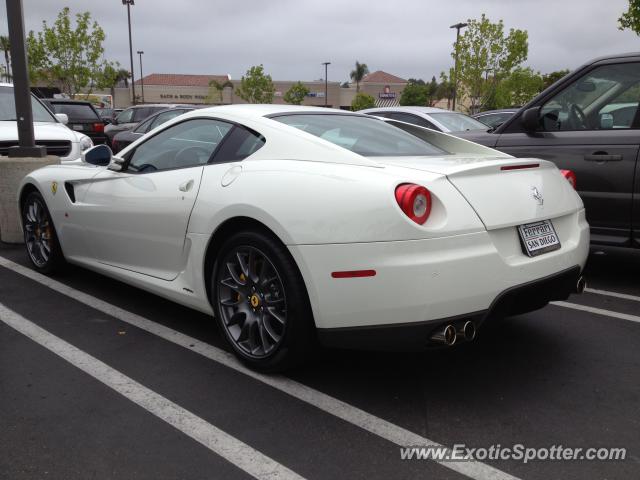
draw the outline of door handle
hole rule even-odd
[[[194,184],[194,180],[192,179],[187,181],[186,181],[179,185],[178,189],[183,192],[187,192],[191,190]]]
[[[584,156],[584,160],[587,161],[605,162],[612,161],[622,161],[623,157],[621,154],[608,154],[605,152],[596,152],[593,154],[589,154]]]

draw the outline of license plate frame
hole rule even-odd
[[[528,257],[535,257],[561,248],[561,243],[556,231],[551,220],[543,220],[521,225],[517,227],[523,251]]]

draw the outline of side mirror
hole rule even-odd
[[[87,163],[98,166],[108,166],[111,162],[113,155],[111,149],[106,145],[102,144],[93,147],[85,151],[82,155],[82,160]]]
[[[612,129],[614,126],[614,118],[612,114],[606,113],[604,113],[600,115],[600,128],[603,129]]]
[[[106,117],[101,117],[101,120],[104,122],[105,126],[112,123],[112,120],[110,118]]]
[[[118,123],[117,117],[113,117],[110,122],[111,124],[115,125],[119,124]]]
[[[68,115],[64,113],[56,113],[55,116],[58,121],[66,125],[67,123],[68,125],[69,118],[68,120]]]
[[[521,116],[521,123],[524,128],[527,132],[533,132],[538,130],[540,123],[539,123],[541,107],[533,107],[524,111]]]

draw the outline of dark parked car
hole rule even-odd
[[[96,110],[102,119],[106,124],[110,124],[113,120],[119,113],[124,110],[120,108],[96,108]]]
[[[493,132],[483,133],[462,132],[455,135],[498,149],[518,157],[536,157],[553,161],[559,168],[572,170],[577,175],[577,188],[584,202],[594,244],[640,248],[640,169],[638,157],[640,146],[640,52],[598,58],[584,65],[546,89]]]
[[[161,111],[149,117],[135,127],[133,130],[120,132],[115,135],[111,143],[111,147],[114,153],[116,153],[123,149],[141,137],[147,132],[171,119],[184,113],[195,109],[195,107],[181,107]]]
[[[91,103],[92,102],[67,99],[43,99],[43,102],[56,114],[62,113],[67,115],[68,119],[67,127],[74,130],[89,136],[95,145],[105,143],[106,137],[104,132],[105,128],[105,124]]]
[[[160,111],[172,108],[184,107],[189,105],[155,104],[145,104],[130,107],[119,113],[105,129],[109,145],[116,134],[123,131],[131,130],[139,123],[148,117]]]
[[[490,110],[478,113],[471,117],[494,129],[501,125],[519,110],[516,108],[509,109]]]

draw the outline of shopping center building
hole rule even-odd
[[[164,74],[154,73],[135,81],[135,93],[139,103],[219,104],[247,103],[235,93],[240,85],[240,80],[232,80],[229,75],[208,75]],[[327,82],[325,103],[325,81],[302,81],[309,91],[304,101],[304,105],[322,106],[349,109],[356,92],[355,83],[343,88],[339,82]],[[390,106],[397,105],[402,91],[407,83],[407,80],[382,71],[377,71],[367,75],[360,83],[360,91],[374,97],[378,106]],[[274,81],[275,92],[273,104],[285,104],[284,95],[297,81],[279,81]],[[131,105],[130,89],[123,89],[116,90],[115,107],[122,108]]]

